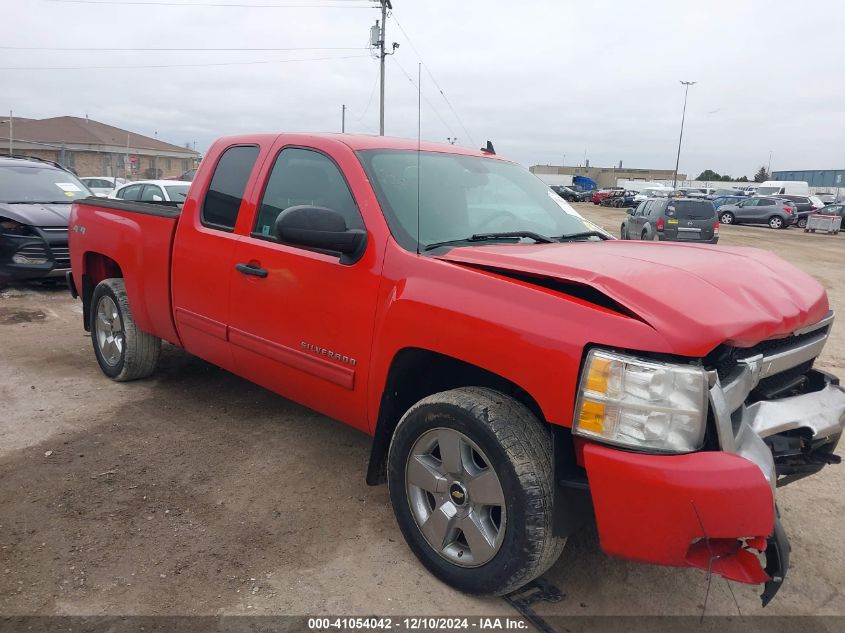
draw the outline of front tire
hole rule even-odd
[[[546,571],[558,559],[567,539],[552,535],[552,475],[550,434],[523,404],[496,391],[478,387],[466,387],[435,394],[420,401],[403,416],[393,436],[388,455],[388,482],[391,500],[400,530],[412,551],[433,576],[465,593],[502,595],[515,590]]]
[[[123,279],[113,278],[101,281],[95,289],[91,300],[90,321],[90,332],[96,358],[104,374],[116,381],[128,381],[146,377],[154,372],[160,353],[161,339],[138,329],[132,316]]]
[[[723,212],[720,216],[719,220],[721,224],[729,225],[734,223],[734,215],[728,212]]]

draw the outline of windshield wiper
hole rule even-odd
[[[594,237],[598,237],[604,240],[611,239],[606,234],[598,231],[585,231],[561,236],[557,239],[561,242],[573,241],[585,238]]]
[[[517,231],[490,233],[480,233],[471,235],[470,237],[433,243],[425,246],[423,250],[428,251],[439,247],[464,243],[504,240],[516,240],[522,238],[532,239],[538,243],[553,243],[554,239],[532,231]]]
[[[0,204],[71,204],[76,200],[65,199],[67,200],[49,201],[6,201],[0,202]]]

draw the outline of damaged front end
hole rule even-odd
[[[757,465],[771,487],[773,496],[776,488],[815,473],[828,464],[838,464],[842,459],[834,453],[845,424],[845,393],[835,376],[812,368],[813,363],[825,345],[834,318],[831,313],[824,319],[785,338],[765,341],[754,347],[728,350],[710,373],[710,404],[721,450],[738,455]],[[758,539],[751,548],[765,553],[765,578],[762,599],[764,607],[780,588],[788,568],[790,546],[784,529],[776,513],[773,532],[766,538],[765,547]]]
[[[841,461],[834,451],[845,426],[845,393],[836,377],[811,367],[826,342],[833,319],[832,312],[819,322],[783,338],[765,341],[751,348],[723,347],[704,359],[708,385],[708,439],[704,450],[664,455],[626,450],[578,438],[602,547],[608,554],[660,565],[696,567],[738,582],[763,585],[762,600],[765,607],[781,587],[789,565],[790,545],[776,505],[776,488],[819,471],[825,465]]]

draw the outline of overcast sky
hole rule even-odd
[[[845,168],[845,44],[845,8],[838,0],[822,1],[639,2],[605,1],[394,0],[395,15],[411,42],[389,18],[387,38],[401,46],[387,64],[386,132],[390,135],[416,137],[418,95],[401,68],[416,80],[418,52],[456,111],[460,122],[423,69],[422,137],[436,141],[457,135],[459,143],[478,147],[491,138],[498,152],[523,163],[582,164],[585,154],[592,165],[673,168],[683,101],[682,79],[699,82],[690,89],[680,170],[694,176],[704,169],[749,177],[772,156],[772,169]],[[58,3],[47,0],[1,0],[4,31],[0,60],[0,108],[24,117],[85,116],[178,144],[195,141],[202,152],[216,136],[247,131],[340,131],[341,104],[347,104],[347,131],[378,133],[378,62],[367,51],[369,28],[380,15],[366,0],[206,0],[206,4],[309,5],[305,8],[277,8]],[[249,51],[21,51],[4,47],[343,48],[351,50]],[[312,58],[341,59],[259,64],[137,69],[137,65],[203,64]],[[117,66],[111,69],[8,70],[17,67]],[[203,0],[171,0],[201,5]]]

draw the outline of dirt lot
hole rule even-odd
[[[503,600],[471,598],[454,592],[428,575],[408,551],[393,518],[385,487],[369,488],[364,483],[369,438],[168,346],[155,378],[131,384],[113,384],[100,373],[81,323],[81,306],[63,290],[18,285],[0,294],[0,571],[0,614],[512,614]],[[546,576],[568,595],[562,602],[537,608],[543,614],[699,614],[707,584],[704,572],[661,568],[610,559],[599,551],[594,531],[572,536],[563,555]],[[766,614],[845,614],[845,467],[832,466],[819,476],[802,481],[778,492],[784,520],[793,544],[792,565],[786,584]],[[776,232],[766,228],[723,227],[721,243],[771,249],[819,279],[829,291],[833,309],[845,315],[845,236],[807,235],[795,229]],[[726,581],[714,577],[707,612],[730,615],[762,613],[756,588],[732,583],[736,604]],[[845,325],[839,323],[818,365],[845,378]],[[615,210],[579,205],[584,214],[617,234],[623,214]],[[731,275],[731,270],[714,270],[713,275]],[[749,628],[767,626],[757,619]]]

